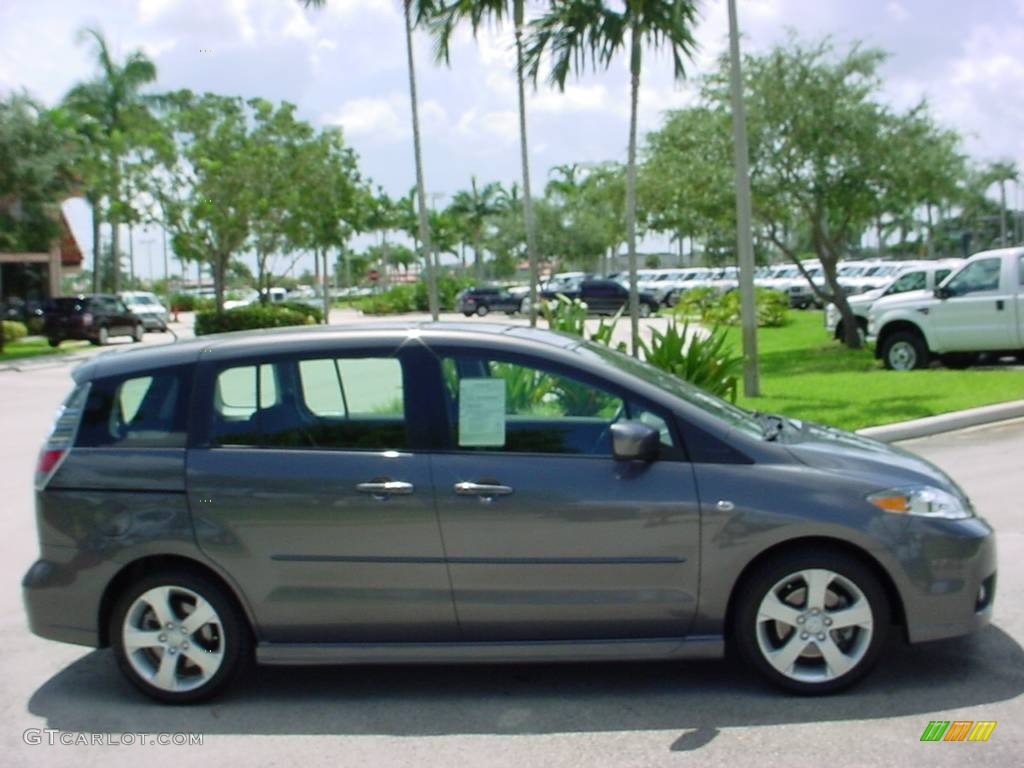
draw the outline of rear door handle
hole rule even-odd
[[[478,496],[482,501],[487,502],[493,501],[494,497],[501,496],[506,496],[513,493],[513,489],[509,486],[500,484],[468,482],[457,482],[453,487],[455,494],[462,496]]]
[[[1001,300],[996,300],[996,308],[999,312],[1000,311],[1004,310],[1005,305],[1004,300],[999,299]]]
[[[404,481],[382,480],[376,480],[356,484],[356,490],[361,493],[370,494],[375,498],[381,500],[385,500],[393,495],[409,495],[413,493],[414,489],[414,484]]]

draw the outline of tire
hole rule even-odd
[[[908,331],[899,331],[888,336],[885,340],[882,350],[882,358],[886,368],[892,370],[910,370],[926,368],[929,362],[929,353],[928,349],[919,333]]]
[[[955,370],[962,370],[970,367],[979,361],[979,355],[975,353],[950,353],[940,356],[940,362],[947,368]]]
[[[675,307],[679,300],[679,294],[677,291],[673,291],[668,294],[665,301],[666,305],[671,308]]]
[[[132,342],[137,343],[142,342],[145,332],[145,328],[141,324],[135,326],[132,333]]]
[[[652,309],[650,305],[644,302],[640,302],[638,309],[638,314],[640,318],[646,318],[650,317],[652,313]]]
[[[55,338],[48,338],[48,343],[51,348],[58,348],[61,342],[61,339]]]
[[[472,312],[464,312],[463,314],[467,317],[472,317],[474,313]]]
[[[233,599],[217,584],[205,577],[184,571],[163,571],[149,575],[130,585],[118,599],[112,612],[109,635],[118,667],[131,683],[148,696],[164,703],[185,704],[207,699],[221,692],[249,662],[252,656],[252,641],[249,628]],[[195,628],[183,626],[189,615],[199,604],[209,609],[209,620]],[[128,635],[132,630],[141,643],[134,647],[125,645]],[[164,672],[167,678],[160,682],[154,682]],[[164,658],[170,658],[169,666],[164,666]],[[157,610],[165,614],[158,621]],[[170,632],[164,622],[171,624]]]
[[[486,316],[489,312],[489,307],[484,304],[479,304],[476,309],[476,315],[480,317]]]
[[[100,346],[106,346],[109,342],[109,332],[106,326],[100,326],[97,331],[97,335],[94,344]]]
[[[864,562],[841,551],[807,549],[784,553],[760,563],[738,587],[738,597],[733,619],[732,638],[745,661],[775,685],[796,693],[813,695],[832,693],[852,685],[868,673],[877,662],[888,636],[890,612],[890,601],[877,576]],[[808,597],[808,586],[817,583],[820,598]],[[851,622],[836,630],[835,625],[847,621]]]

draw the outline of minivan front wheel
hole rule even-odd
[[[218,693],[228,684],[251,653],[251,640],[243,619],[231,598],[218,585],[203,577],[186,573],[161,573],[146,577],[129,587],[119,599],[112,614],[109,637],[120,669],[132,684],[151,697],[166,703],[189,703],[206,699]]]
[[[777,685],[802,694],[830,693],[845,688],[865,675],[877,661],[885,642],[889,624],[889,601],[878,579],[870,569],[858,560],[839,552],[823,554],[797,552],[766,562],[744,583],[735,614],[734,635],[737,647],[748,663]]]

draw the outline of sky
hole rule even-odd
[[[24,89],[49,105],[58,101],[74,83],[92,77],[97,70],[90,45],[77,42],[76,32],[86,26],[102,30],[120,60],[131,50],[144,50],[158,66],[157,90],[189,89],[293,102],[300,116],[316,125],[340,125],[360,158],[362,171],[392,195],[404,195],[414,183],[401,0],[329,0],[322,10],[305,10],[297,0],[59,0],[0,0],[0,93]],[[1024,166],[1024,0],[738,0],[743,52],[766,51],[793,33],[806,42],[831,36],[840,47],[858,41],[890,52],[883,69],[886,101],[901,109],[926,99],[940,122],[963,133],[966,151],[979,162],[1006,158]],[[426,185],[434,204],[441,206],[474,175],[482,182],[497,180],[507,184],[519,179],[519,150],[511,31],[487,30],[476,40],[465,30],[453,45],[450,68],[435,64],[429,39],[419,32],[415,38]],[[528,95],[531,175],[535,189],[542,188],[550,168],[559,164],[625,160],[629,116],[628,61],[623,55],[605,72],[583,74],[560,93],[542,84]],[[640,133],[658,129],[663,111],[694,102],[693,77],[711,69],[728,44],[726,0],[704,0],[696,33],[699,49],[683,82],[675,81],[668,55],[647,51],[640,98]],[[82,201],[69,201],[64,207],[84,253],[92,249],[88,213]],[[147,253],[158,263],[159,233],[136,232],[137,265],[147,275]]]

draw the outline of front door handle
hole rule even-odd
[[[996,307],[997,311],[1003,311],[1005,306],[1005,304],[1004,300],[1000,299],[996,301]]]
[[[393,495],[409,495],[413,493],[414,489],[414,484],[404,481],[382,480],[375,480],[373,481],[358,483],[356,486],[356,490],[361,493],[371,494],[375,498],[379,500],[385,500]]]
[[[453,487],[455,494],[462,496],[478,496],[483,502],[487,503],[493,501],[494,497],[501,496],[506,496],[513,493],[513,489],[509,486],[500,484],[468,482],[457,482]]]

